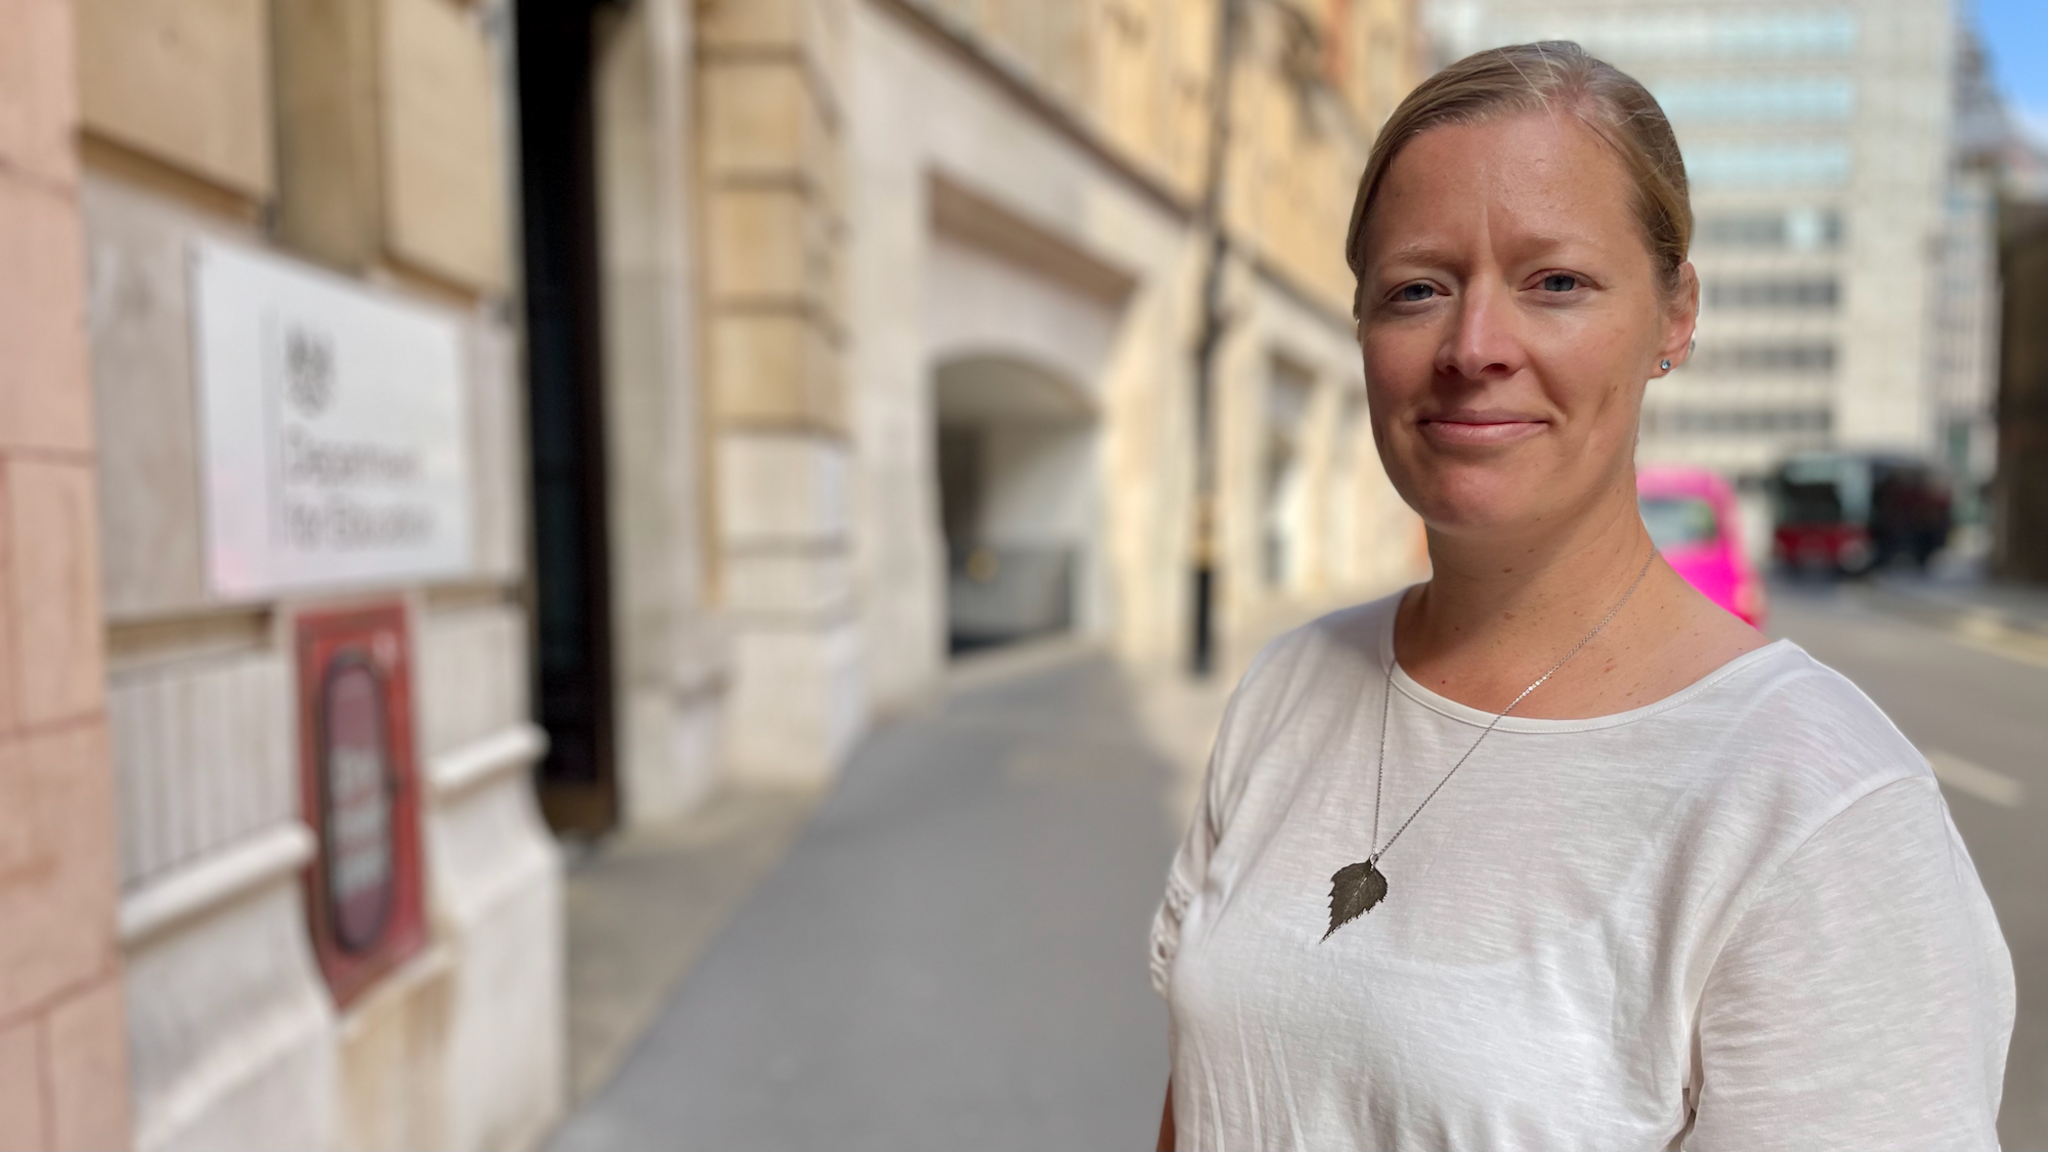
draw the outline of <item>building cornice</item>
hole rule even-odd
[[[1192,201],[1124,156],[1079,116],[1047,95],[1032,79],[992,56],[974,35],[912,0],[867,0],[874,8],[890,14],[966,68],[992,83],[1031,117],[1088,154],[1135,191],[1185,225],[1195,225],[1198,213]],[[1320,299],[1312,288],[1262,255],[1260,246],[1231,235],[1231,247],[1245,258],[1253,273],[1289,299],[1340,328],[1350,329],[1354,323],[1344,310]]]
[[[973,35],[911,0],[867,0],[875,8],[889,14],[946,52],[948,56],[993,84],[1039,122],[1089,154],[1137,192],[1183,223],[1192,223],[1196,214],[1192,201],[1123,156],[1082,119],[1046,95],[1031,79],[991,56]]]

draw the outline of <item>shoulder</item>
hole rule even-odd
[[[1279,635],[1261,647],[1233,691],[1218,732],[1209,770],[1210,786],[1220,807],[1230,807],[1262,755],[1294,745],[1312,746],[1331,731],[1350,722],[1361,699],[1377,700],[1386,683],[1385,631],[1402,593],[1332,612]]]
[[[1745,887],[1770,875],[1817,834],[1862,801],[1892,786],[1909,782],[1940,800],[1927,760],[1870,699],[1849,680],[1789,642],[1780,642],[1739,660],[1684,705],[1667,713],[1658,739],[1668,771],[1686,776],[1675,783],[1693,798],[1683,806],[1683,853],[1712,872],[1741,875]]]
[[[1240,726],[1256,727],[1284,719],[1302,719],[1329,704],[1339,704],[1348,711],[1360,689],[1375,687],[1387,677],[1386,629],[1403,593],[1398,592],[1384,598],[1334,611],[1290,630],[1268,642],[1255,657],[1232,694],[1231,711]]]
[[[1379,599],[1339,609],[1282,633],[1263,646],[1241,679],[1238,691],[1270,691],[1334,666],[1361,665],[1383,670],[1388,623],[1406,592],[1406,588]]]
[[[1805,794],[1839,808],[1885,785],[1909,778],[1933,779],[1926,760],[1874,702],[1845,677],[1790,642],[1781,641],[1755,654],[1698,699],[1702,716],[1721,727],[1736,761],[1781,789]]]

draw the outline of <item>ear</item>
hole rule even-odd
[[[1700,286],[1696,268],[1687,260],[1678,269],[1679,282],[1670,299],[1666,312],[1662,342],[1658,350],[1658,358],[1670,360],[1674,368],[1686,362],[1690,355],[1697,325],[1700,297]]]

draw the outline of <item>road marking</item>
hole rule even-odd
[[[2026,789],[2019,781],[1956,755],[1937,749],[1927,751],[1926,756],[1938,780],[1943,784],[1991,803],[2008,808],[2018,808],[2024,805]]]
[[[1951,641],[1972,650],[2040,668],[2048,668],[2048,634],[2012,626],[1996,612],[1978,606],[1950,606],[1884,587],[1852,589],[1850,598],[1864,606],[1921,623],[1941,631]]]
[[[1995,614],[1979,609],[1970,609],[1957,614],[1950,626],[1950,634],[1969,647],[2040,667],[2048,667],[2048,639],[2013,628]]]

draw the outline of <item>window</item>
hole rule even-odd
[[[1751,373],[1825,373],[1833,370],[1836,360],[1836,348],[1832,342],[1804,340],[1752,341],[1702,344],[1687,365],[1701,372],[1718,374]]]
[[[1694,11],[1581,19],[1534,20],[1501,28],[1485,39],[1500,44],[1564,38],[1576,40],[1598,55],[1618,60],[1651,57],[1848,57],[1855,52],[1858,28],[1853,12],[1831,7],[1748,15],[1706,10],[1710,5],[1696,5]]]
[[[1696,239],[1702,244],[1719,247],[1811,250],[1839,248],[1845,234],[1842,214],[1838,210],[1801,207],[1783,211],[1709,214],[1697,220]]]
[[[1797,309],[1832,310],[1839,305],[1839,281],[1832,276],[1794,279],[1757,279],[1711,280],[1703,284],[1704,300],[1710,307],[1729,309],[1782,310]]]
[[[1823,407],[1758,409],[1740,408],[1678,408],[1646,409],[1643,418],[1644,433],[1652,435],[1696,435],[1825,434],[1832,430],[1832,410]]]
[[[1851,79],[1827,78],[1742,79],[1674,81],[1657,85],[1653,93],[1669,118],[1678,124],[1773,124],[1791,122],[1846,122],[1853,118],[1856,91]]]
[[[1721,144],[1687,149],[1685,155],[1686,171],[1694,187],[1705,188],[1806,186],[1829,187],[1847,183],[1851,169],[1851,150],[1847,141],[1815,141],[1811,142]]]
[[[1313,373],[1277,356],[1272,359],[1267,395],[1267,424],[1263,521],[1263,575],[1270,588],[1295,588],[1303,577],[1302,559],[1306,536],[1310,530],[1306,439],[1309,429],[1308,414],[1316,384]]]
[[[1664,551],[1714,543],[1720,538],[1719,524],[1713,506],[1705,500],[1695,497],[1656,497],[1644,496],[1639,501],[1641,515],[1656,547]]]

